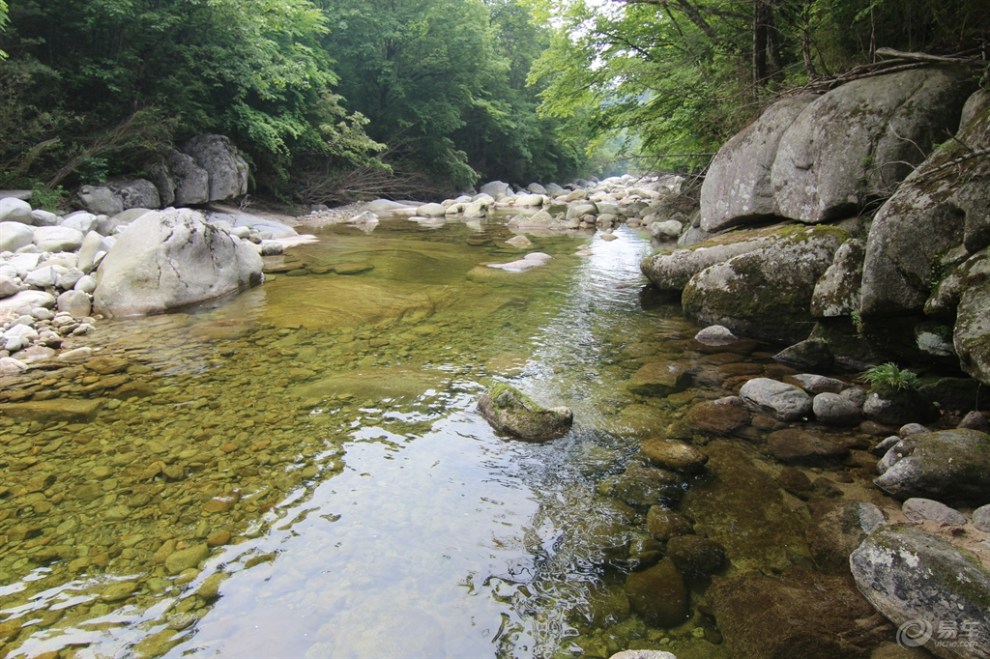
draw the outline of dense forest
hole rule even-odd
[[[332,203],[366,195],[423,196],[467,188],[481,179],[501,179],[521,184],[631,169],[702,170],[716,147],[779,94],[811,84],[825,84],[876,60],[880,47],[948,55],[982,54],[990,35],[990,15],[982,0],[373,0],[23,0],[0,2],[0,187],[34,187],[40,200],[79,184],[141,174],[169,147],[204,131],[228,134],[251,160],[254,191],[287,201]]]

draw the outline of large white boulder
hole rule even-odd
[[[13,252],[33,242],[34,228],[29,225],[14,221],[4,221],[0,223],[0,252],[8,251]]]
[[[145,214],[122,232],[97,269],[97,286],[94,292],[94,308],[97,312],[113,316],[139,315],[158,312],[215,298],[242,288],[259,284],[262,280],[262,259],[255,249],[223,229],[206,223],[201,213],[187,209],[169,210]]]

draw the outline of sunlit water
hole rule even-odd
[[[500,222],[429,229],[396,219],[367,234],[341,227],[322,232],[319,244],[295,248],[287,264],[263,286],[206,309],[122,322],[100,321],[94,363],[41,371],[5,384],[6,406],[47,399],[100,401],[77,418],[34,412],[1,415],[3,483],[0,487],[0,643],[8,656],[59,656],[336,657],[510,657],[603,656],[628,647],[674,648],[688,656],[721,656],[697,614],[678,632],[650,629],[631,613],[622,593],[623,570],[610,560],[601,529],[625,524],[633,534],[643,521],[601,495],[599,482],[622,469],[644,437],[662,432],[693,401],[725,394],[716,388],[699,388],[664,399],[636,397],[625,384],[644,359],[704,360],[686,347],[695,329],[670,306],[642,309],[639,261],[651,249],[645,237],[623,227],[611,243],[589,234],[534,238],[534,248],[556,257],[549,265],[527,273],[506,273],[478,266],[519,257]],[[498,437],[475,411],[476,398],[495,380],[507,380],[545,404],[566,404],[575,411],[575,428],[564,438],[539,445]],[[363,264],[355,275],[334,274],[344,264]]]

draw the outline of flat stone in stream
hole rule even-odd
[[[648,439],[641,444],[640,452],[653,464],[660,467],[695,475],[703,470],[708,457],[695,447],[683,442],[660,439]]]
[[[768,437],[768,448],[771,455],[781,462],[788,464],[820,464],[826,462],[840,460],[849,454],[848,447],[820,436],[813,432],[789,428],[773,432]]]
[[[76,399],[54,398],[46,400],[39,400],[6,404],[0,407],[3,415],[11,418],[43,422],[83,422],[90,421],[105,401],[101,398],[87,399]]]

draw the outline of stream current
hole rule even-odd
[[[725,656],[714,621],[698,610],[678,629],[651,629],[630,608],[615,547],[642,531],[644,514],[603,495],[602,482],[621,471],[646,437],[662,437],[692,403],[727,395],[710,382],[662,398],[631,394],[628,379],[646,361],[671,360],[729,377],[762,371],[768,355],[753,351],[736,359],[696,352],[693,327],[674,305],[645,305],[639,262],[650,251],[649,238],[622,226],[612,242],[587,233],[534,238],[533,249],[555,256],[549,264],[521,274],[480,267],[522,256],[503,242],[511,235],[501,221],[428,227],[397,218],[366,234],[344,225],[322,229],[319,243],[294,248],[263,286],[207,307],[140,319],[100,321],[89,362],[37,370],[4,382],[0,411],[0,468],[0,647],[6,656],[335,657],[603,657],[626,648],[669,649],[682,658]],[[568,405],[576,424],[566,437],[539,445],[498,436],[475,411],[476,400],[493,381],[508,381],[544,405]]]

